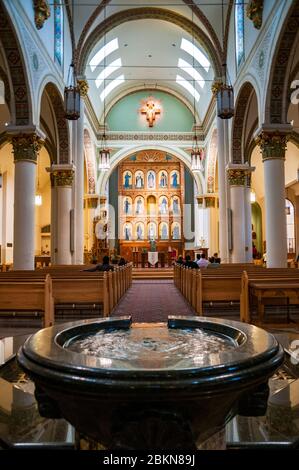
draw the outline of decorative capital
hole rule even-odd
[[[85,207],[91,209],[96,209],[98,206],[99,197],[96,195],[92,194],[88,194],[86,195],[85,196]]]
[[[77,79],[77,83],[81,98],[87,96],[89,88],[89,87],[88,83],[86,79]]]
[[[216,206],[216,197],[214,196],[205,196],[205,204],[206,208],[212,208]]]
[[[260,147],[262,154],[263,161],[274,159],[280,159],[285,160],[285,152],[287,144],[288,134],[277,131],[271,132],[263,131],[255,138],[256,142]]]
[[[75,172],[73,165],[52,165],[51,170],[50,168],[51,174],[51,182],[53,186],[62,186],[66,187],[68,186],[72,186],[73,181]]]
[[[48,1],[49,0],[34,0],[33,3],[35,19],[35,24],[37,29],[41,29],[43,26],[45,21],[50,17],[51,13],[50,7]]]
[[[44,142],[36,133],[20,133],[18,134],[14,134],[10,136],[10,141],[12,145],[13,149],[14,158],[14,162],[23,161],[29,161],[33,163],[37,163],[38,154]]]
[[[252,21],[254,26],[256,29],[260,29],[262,25],[263,12],[264,0],[251,0],[248,4],[246,10],[247,17]]]
[[[222,80],[215,80],[212,85],[211,88],[211,90],[214,96],[216,96],[218,92],[222,89],[224,85]]]
[[[226,168],[228,179],[229,184],[232,186],[242,186],[247,185],[248,181],[248,176],[250,180],[251,174],[255,169],[255,167],[252,167],[247,164],[237,164],[229,163]]]

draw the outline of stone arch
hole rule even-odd
[[[246,81],[242,86],[236,99],[235,112],[232,129],[232,159],[233,163],[243,163],[245,159],[245,149],[247,143],[247,148],[251,140],[254,132],[258,124],[258,118],[254,122],[245,143],[245,138],[244,131],[246,124],[246,116],[249,110],[251,101],[254,95],[255,95],[257,102],[257,95],[253,86],[250,82]],[[256,115],[258,116],[258,110]]]
[[[70,151],[69,132],[68,123],[65,117],[64,106],[63,100],[61,95],[56,85],[49,81],[44,87],[43,92],[46,92],[50,101],[53,112],[53,114],[55,125],[55,132],[57,136],[57,142],[55,155],[53,157],[53,162],[55,163],[66,164],[70,163]],[[48,137],[50,138],[51,133],[47,132]],[[53,152],[53,141],[51,146]],[[42,123],[45,128],[45,121]]]
[[[213,65],[215,75],[220,77],[222,73],[221,60],[221,51],[216,50],[210,39],[200,28],[187,18],[179,14],[172,11],[159,8],[149,7],[144,7],[142,8],[133,8],[115,13],[97,26],[90,34],[86,40],[79,54],[77,66],[79,75],[84,75],[88,57],[92,49],[96,44],[100,38],[119,25],[130,21],[134,21],[144,19],[156,19],[169,22],[178,26],[188,33],[192,35],[197,42],[201,44],[204,49],[207,53]]]
[[[118,165],[120,162],[131,155],[132,155],[143,150],[159,150],[167,153],[176,157],[183,162],[193,176],[197,189],[197,194],[202,194],[205,185],[204,176],[200,173],[193,174],[191,167],[191,162],[190,155],[183,150],[176,147],[174,148],[169,146],[159,145],[141,145],[137,146],[133,144],[133,145],[125,147],[116,152],[112,157],[110,161],[111,167],[109,171],[101,173],[98,183],[98,190],[99,194],[105,196],[105,190],[106,184],[109,178],[113,171]]]
[[[0,2],[0,41],[2,45],[9,73],[9,77],[11,100],[10,107],[12,123],[17,126],[29,125],[32,119],[32,107],[29,88],[24,59],[18,39],[8,14],[2,2]]]
[[[95,159],[93,145],[88,129],[84,129],[84,149],[86,165],[87,175],[87,180],[88,194],[95,194],[96,173],[95,168]]]
[[[274,55],[267,93],[267,101],[265,121],[274,124],[283,124],[287,123],[288,99],[290,92],[289,82],[290,72],[289,68],[292,64],[290,58],[294,57],[293,51],[297,43],[299,24],[299,0],[296,0],[291,7],[287,16],[277,43],[276,50]]]

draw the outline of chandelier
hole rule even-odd
[[[191,152],[191,168],[193,172],[199,172],[203,170],[202,162],[203,158],[203,149],[200,149],[198,145],[198,141],[197,136],[195,131],[195,133],[193,142],[193,146]]]
[[[229,84],[226,63],[222,64],[223,70],[223,76],[222,80],[218,81],[215,88],[216,93],[217,107],[217,116],[223,119],[229,119],[234,116],[234,96],[233,87]],[[223,49],[224,51],[224,5],[222,0],[222,29]]]
[[[98,168],[105,171],[110,169],[110,151],[107,147],[107,138],[106,140],[105,129],[101,140],[101,145],[99,153],[99,164]]]

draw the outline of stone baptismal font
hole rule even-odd
[[[41,416],[52,418],[64,418],[74,426],[77,432],[98,443],[101,449],[170,449],[195,450],[222,432],[228,420],[237,414],[251,416],[263,415],[267,409],[268,389],[268,379],[283,362],[283,350],[273,335],[255,326],[227,320],[202,317],[170,317],[167,324],[131,324],[131,317],[78,321],[41,330],[27,340],[18,353],[18,362],[35,383],[35,392]]]

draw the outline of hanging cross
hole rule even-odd
[[[161,111],[160,109],[152,99],[148,99],[145,104],[141,109],[141,114],[145,114],[146,116],[146,120],[148,121],[149,125],[149,127],[153,127],[153,125],[157,115],[161,113]]]

